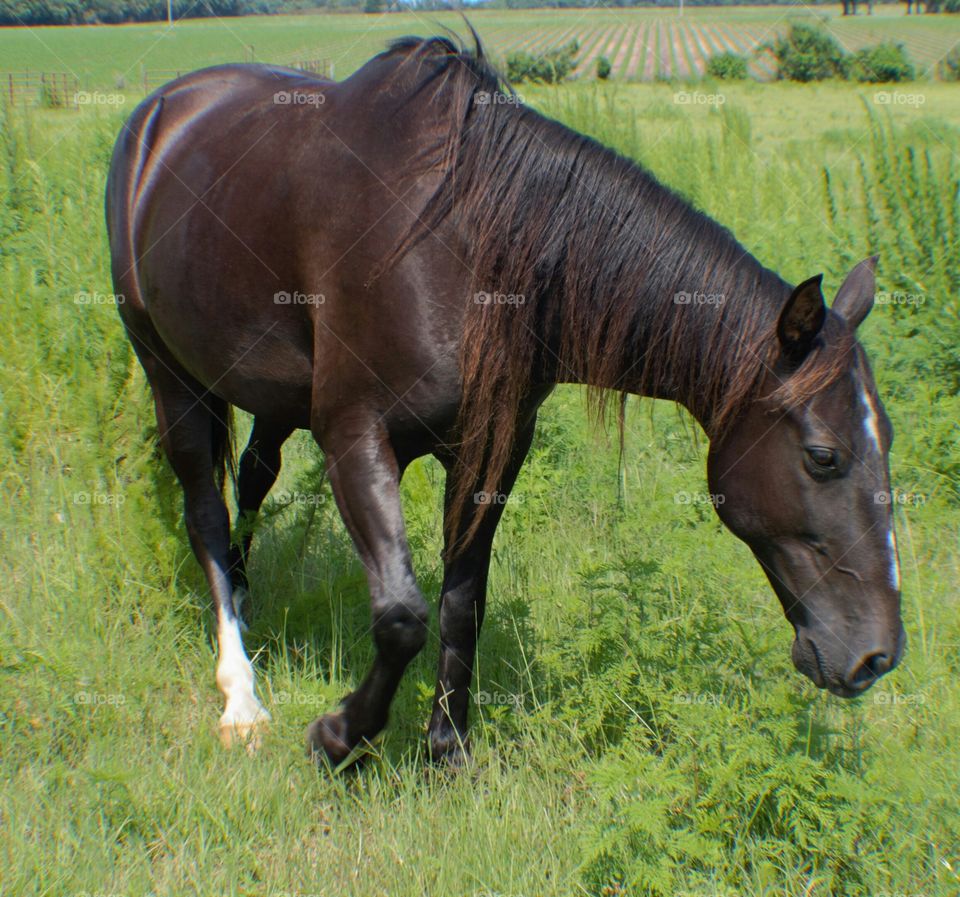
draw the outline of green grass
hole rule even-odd
[[[703,439],[670,406],[631,402],[623,470],[614,443],[589,429],[578,389],[564,388],[546,405],[538,438],[498,537],[475,689],[495,697],[474,712],[475,764],[452,779],[430,774],[420,755],[435,673],[436,635],[408,672],[375,759],[359,776],[318,775],[303,756],[303,728],[361,679],[372,657],[364,580],[305,433],[291,440],[281,481],[259,525],[251,570],[258,615],[247,640],[274,723],[257,755],[220,749],[209,598],[179,519],[180,493],[154,445],[155,427],[148,389],[109,303],[77,301],[77,294],[111,291],[101,201],[107,162],[122,114],[107,110],[17,112],[0,127],[0,445],[0,564],[0,893],[14,895],[144,894],[333,895],[724,895],[956,895],[960,889],[958,646],[960,642],[958,473],[958,150],[956,100],[949,86],[923,85],[929,100],[921,109],[881,109],[852,86],[723,85],[727,100],[719,111],[676,105],[671,85],[524,90],[531,103],[639,159],[735,231],[764,262],[796,282],[824,269],[829,293],[856,259],[881,251],[880,289],[925,297],[923,304],[878,304],[864,334],[897,436],[892,455],[894,484],[910,499],[897,507],[908,646],[902,666],[863,698],[847,703],[818,692],[791,668],[788,624],[752,556],[696,497],[705,493]],[[402,485],[415,564],[423,592],[434,600],[440,586],[440,472],[434,462],[417,462]]]

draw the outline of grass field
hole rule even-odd
[[[612,78],[628,80],[685,79],[702,75],[709,57],[727,50],[751,55],[796,20],[819,19],[849,51],[885,40],[903,41],[923,77],[936,73],[936,65],[960,39],[960,16],[905,17],[903,5],[878,6],[873,17],[841,18],[839,7],[777,7],[745,9],[687,9],[680,18],[675,11],[640,9],[588,9],[557,11],[470,11],[469,18],[495,56],[519,49],[537,53],[577,37],[581,45],[575,77],[594,77],[596,57],[606,54],[613,65]],[[182,21],[171,30],[162,23],[78,28],[0,29],[0,71],[63,71],[76,75],[83,90],[138,89],[144,69],[185,70],[223,62],[252,60],[285,63],[322,58],[331,61],[336,77],[346,76],[393,38],[410,33],[436,33],[442,26],[462,31],[462,18],[453,13],[408,13],[376,15],[313,15]],[[770,78],[775,69],[770,52],[760,52],[750,65],[754,77]]]
[[[180,521],[180,492],[157,452],[151,399],[112,306],[101,197],[112,143],[126,109],[4,110],[0,126],[0,484],[0,894],[7,895],[309,895],[499,897],[658,895],[665,897],[955,897],[960,891],[960,684],[960,307],[960,89],[933,83],[900,86],[924,103],[885,103],[855,85],[689,85],[723,103],[677,102],[678,85],[582,83],[523,91],[528,102],[634,157],[731,228],[761,260],[795,282],[823,270],[828,294],[858,259],[880,252],[878,304],[862,329],[897,437],[891,454],[908,644],[903,664],[862,698],[847,703],[815,690],[789,663],[790,629],[749,550],[723,529],[705,500],[704,445],[693,424],[667,405],[631,402],[622,470],[615,440],[589,428],[579,391],[566,387],[551,400],[496,543],[490,604],[475,675],[474,766],[456,778],[431,775],[420,755],[435,675],[436,636],[409,670],[374,761],[357,777],[329,778],[308,765],[301,747],[305,725],[356,685],[371,659],[365,580],[320,474],[321,461],[304,433],[292,439],[281,478],[259,525],[250,574],[258,614],[247,640],[274,723],[257,755],[220,749],[209,598]],[[45,30],[0,34],[3,67],[62,65],[103,89],[140,64],[187,67],[238,56],[244,41],[276,59],[331,54],[343,74],[394,34],[428,28],[419,18],[318,17],[229,22],[239,41],[223,43],[225,23],[185,23],[168,39],[159,27]],[[432,599],[440,589],[440,472],[433,462],[417,462],[402,485],[420,588]],[[516,14],[546,29],[577,27],[574,13]],[[691,15],[689,23],[745,22],[770,12]],[[612,14],[591,13],[584,28],[622,28]],[[534,30],[502,24],[502,46]],[[850,28],[905,28],[881,16]],[[483,34],[496,31],[495,16],[476,14]]]

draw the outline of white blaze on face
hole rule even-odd
[[[235,617],[228,619],[221,613],[218,617],[218,633],[219,657],[216,673],[217,684],[225,699],[225,708],[220,720],[220,738],[228,746],[235,738],[247,740],[257,726],[261,726],[269,721],[270,716],[257,699],[254,690],[254,674],[252,666],[246,654],[242,643],[239,620]]]
[[[890,552],[890,574],[891,582],[895,590],[900,591],[900,569],[897,548],[896,538],[892,526],[888,533],[888,540]]]
[[[872,398],[866,388],[861,386],[860,398],[865,412],[863,420],[863,425],[868,439],[875,451],[879,453],[881,450],[879,429],[878,428],[878,418]]]
[[[881,447],[877,411],[872,398],[865,386],[861,385],[860,390],[860,397],[864,410],[863,426],[869,442],[877,453],[881,453]],[[900,591],[900,571],[895,534],[893,530],[892,519],[888,533],[889,559],[890,580],[895,590]]]

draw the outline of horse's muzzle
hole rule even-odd
[[[839,640],[834,635],[819,641],[813,633],[798,629],[791,651],[792,659],[797,670],[812,680],[818,688],[824,688],[839,697],[852,698],[864,693],[882,676],[896,667],[902,657],[906,638],[904,627],[900,624],[898,634],[887,643],[879,638],[864,649],[852,650],[842,645],[842,657],[832,657],[830,650],[839,646]]]

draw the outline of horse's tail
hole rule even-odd
[[[228,479],[236,491],[237,475],[237,462],[235,446],[233,406],[224,400],[209,395],[208,404],[212,412],[212,434],[211,432],[214,471],[218,487],[223,492]]]

